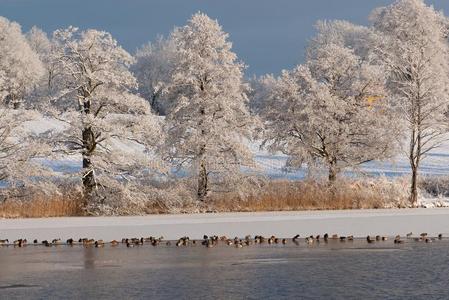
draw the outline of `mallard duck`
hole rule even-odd
[[[0,246],[5,246],[9,245],[9,240],[7,239],[3,239],[1,240],[0,241]]]

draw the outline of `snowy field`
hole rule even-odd
[[[225,235],[229,237],[243,237],[249,234],[254,235],[289,237],[299,234],[303,237],[313,234],[336,233],[340,235],[353,235],[357,237],[364,237],[368,235],[385,235],[392,236],[412,232],[416,235],[425,232],[431,235],[442,234],[449,237],[449,208],[439,208],[437,209],[396,209],[336,211],[282,212],[248,213],[193,214],[177,215],[160,215],[125,217],[85,217],[30,219],[0,219],[0,239],[14,240],[19,238],[36,239],[40,240],[58,238],[64,239],[86,237],[105,240],[120,239],[124,237],[135,237],[162,236],[166,239],[176,239],[183,236],[199,239],[205,234],[210,235]]]
[[[300,170],[293,172],[285,172],[284,168],[287,158],[286,156],[280,153],[273,154],[259,149],[259,143],[257,142],[250,145],[254,155],[259,171],[270,178],[277,179],[299,179],[303,178],[305,174],[305,170]],[[408,160],[405,154],[399,154],[391,161],[385,162],[379,161],[375,161],[364,164],[358,171],[364,174],[372,176],[382,176],[393,177],[406,175],[410,173],[410,169]],[[449,141],[433,151],[423,160],[420,170],[420,175],[449,175]],[[44,164],[51,167],[55,172],[77,172],[82,167],[81,158],[75,157],[67,157],[59,161],[49,160],[43,160]],[[65,125],[58,121],[45,118],[40,120],[26,122],[25,128],[36,135],[51,130],[60,130]],[[129,142],[128,144],[118,143],[115,146],[129,153],[141,151],[141,146]],[[351,176],[354,172],[347,172]]]

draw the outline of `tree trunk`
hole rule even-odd
[[[203,201],[207,194],[208,190],[208,178],[207,174],[206,163],[204,159],[200,161],[199,171],[198,180],[198,187],[197,191],[198,199],[199,201]]]
[[[329,165],[328,176],[329,183],[332,184],[336,181],[338,173],[338,169],[335,160],[332,160]]]
[[[96,185],[95,176],[91,159],[92,154],[95,148],[95,141],[94,134],[91,127],[87,127],[82,130],[83,146],[84,149],[82,154],[83,162],[83,171],[82,175],[83,175],[82,179],[84,195],[85,199],[83,204],[88,205],[91,200],[93,196],[93,192]]]
[[[410,192],[410,201],[413,206],[417,206],[418,202],[418,193],[417,186],[418,168],[416,167],[412,167],[411,189]]]

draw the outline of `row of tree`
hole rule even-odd
[[[36,162],[38,157],[80,157],[82,162],[81,180],[87,206],[101,202],[102,192],[114,185],[144,184],[148,176],[165,172],[172,166],[189,168],[196,179],[196,196],[202,202],[212,190],[219,191],[245,181],[247,170],[254,167],[253,155],[249,147],[251,140],[258,139],[266,149],[287,153],[289,168],[320,165],[327,167],[329,181],[334,182],[341,171],[373,160],[390,158],[400,150],[407,133],[409,138],[408,154],[412,171],[411,200],[417,202],[417,176],[420,163],[427,153],[443,141],[447,126],[448,86],[448,20],[444,15],[425,5],[422,0],[398,0],[392,5],[374,10],[371,27],[358,26],[344,21],[318,22],[316,35],[310,43],[304,63],[291,70],[283,71],[280,76],[266,75],[248,80],[244,77],[244,65],[232,51],[228,36],[217,22],[201,13],[194,14],[185,26],[174,29],[170,35],[144,46],[133,56],[126,52],[108,32],[93,30],[80,31],[73,27],[55,31],[50,38],[41,30],[35,27],[23,35],[18,24],[0,17],[0,96],[2,100],[0,126],[0,178],[10,184],[23,184],[33,178],[52,178],[52,172]],[[24,129],[26,122],[43,116],[59,122],[59,128],[35,135]],[[126,145],[140,149],[131,155],[125,151]]]

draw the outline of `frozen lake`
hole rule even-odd
[[[441,233],[445,236],[449,236],[449,208],[429,208],[427,209],[388,209],[366,210],[322,211],[236,213],[185,214],[175,215],[156,215],[121,217],[77,217],[26,219],[0,219],[0,239],[6,239],[13,240],[21,238],[44,240],[78,238],[84,237],[108,240],[120,240],[124,237],[133,237],[162,236],[166,239],[177,239],[183,236],[199,239],[205,234],[222,236],[243,237],[249,234],[254,235],[292,237],[297,234],[304,236],[322,234],[326,233],[362,237],[369,235],[384,235],[393,236],[397,234],[404,235],[410,232],[417,234],[424,232],[434,236]]]
[[[60,246],[56,247],[29,246],[22,248],[0,247],[0,299],[102,299],[107,298],[184,299],[314,299],[326,298],[339,299],[389,299],[430,298],[447,299],[449,295],[447,284],[449,280],[449,240],[426,243],[407,240],[405,244],[396,245],[391,240],[369,244],[362,240],[350,242],[331,241],[326,244],[322,242],[318,245],[309,246],[302,240],[298,246],[290,242],[286,245],[255,245],[239,249],[222,245],[212,248],[197,245],[186,247],[164,246],[153,247],[149,245],[127,248],[121,245],[116,247],[92,248]]]

